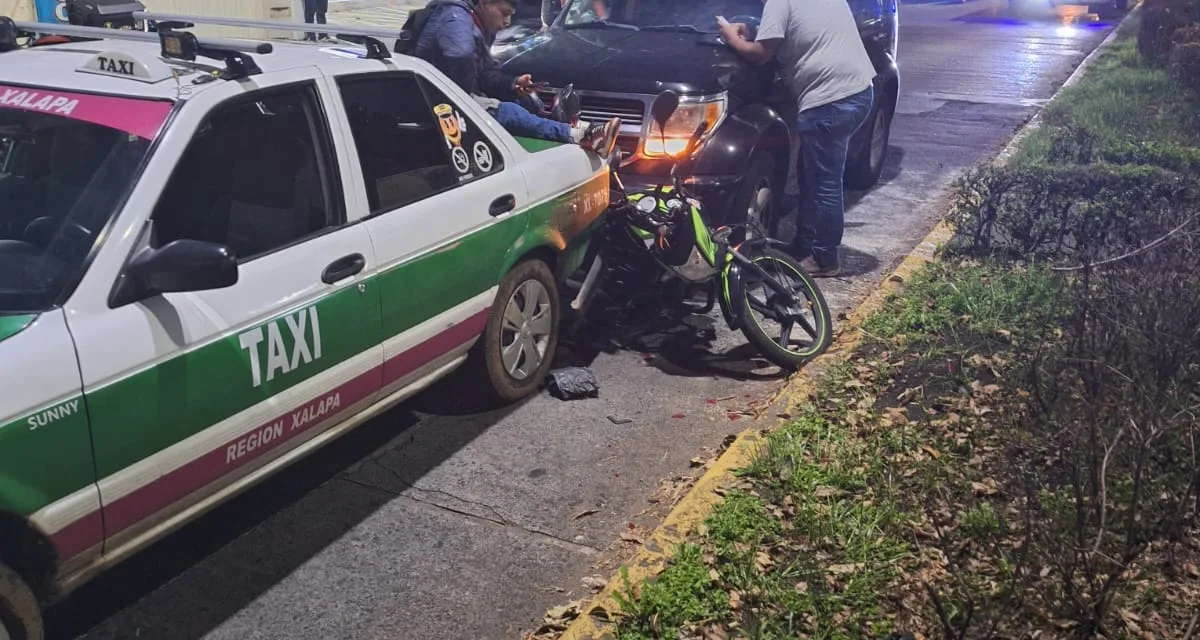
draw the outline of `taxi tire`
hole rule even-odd
[[[475,358],[477,371],[483,379],[485,392],[494,403],[507,404],[523,399],[538,390],[545,380],[555,357],[560,333],[561,309],[558,287],[551,269],[543,260],[527,259],[519,263],[502,278],[484,333],[476,344],[481,353]],[[521,285],[530,280],[536,281],[544,287],[548,295],[552,315],[550,336],[543,360],[533,374],[523,381],[516,380],[505,370],[501,357],[501,331],[503,319],[508,300]]]
[[[37,599],[33,592],[17,573],[0,562],[0,621],[11,640],[44,640],[44,632],[40,607]]]

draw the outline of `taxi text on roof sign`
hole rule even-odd
[[[158,60],[143,61],[127,53],[118,51],[99,52],[84,65],[76,70],[81,72],[135,80],[150,83],[155,83],[172,77],[172,71],[169,66]]]

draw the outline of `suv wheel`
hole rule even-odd
[[[749,225],[745,233],[746,238],[739,237],[733,238],[734,242],[739,242],[760,232],[769,236],[774,235],[776,211],[775,204],[777,198],[776,189],[783,186],[774,184],[775,172],[775,165],[773,157],[764,151],[759,151],[750,158],[747,169],[742,178],[742,185],[733,204],[732,214],[729,218],[729,223],[738,224],[744,222]]]
[[[890,136],[891,112],[886,101],[879,101],[868,120],[863,126],[864,143],[859,152],[847,166],[845,181],[846,187],[853,190],[866,190],[875,185],[879,180],[887,155]]]
[[[482,371],[494,400],[505,403],[517,401],[535,392],[545,379],[554,358],[558,342],[560,305],[555,279],[548,265],[541,260],[526,260],[517,264],[502,280],[485,331],[478,344],[481,351]]]
[[[0,640],[42,640],[44,635],[39,604],[35,596],[19,575],[0,562]]]

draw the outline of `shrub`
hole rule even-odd
[[[1194,94],[1200,94],[1200,26],[1190,26],[1176,32],[1173,39],[1173,45],[1169,57],[1169,68],[1174,80]]]
[[[1199,202],[1196,181],[1159,168],[1097,164],[1084,166],[1058,166],[1032,165],[1013,167],[984,166],[968,172],[954,184],[951,218],[959,234],[953,247],[971,253],[1001,253],[1024,259],[1046,259],[1078,263],[1096,261],[1125,251],[1160,228],[1161,212]],[[1086,138],[1086,133],[1063,134],[1066,141],[1073,135]],[[1081,153],[1077,148],[1060,153]]]
[[[1096,161],[1096,148],[1099,138],[1093,130],[1073,123],[1064,126],[1055,128],[1050,131],[1048,137],[1048,147],[1046,153],[1046,163],[1053,165],[1080,164],[1090,164]]]
[[[1175,32],[1188,26],[1196,16],[1196,7],[1193,0],[1146,0],[1139,23],[1137,42],[1138,52],[1147,59],[1158,62],[1165,62],[1169,56],[1173,43]]]
[[[1028,426],[1036,457],[1024,466],[1030,508],[1048,517],[1032,518],[1045,556],[1041,563],[1055,568],[1067,617],[1079,623],[1078,637],[1095,637],[1104,631],[1106,616],[1131,565],[1152,545],[1177,545],[1200,511],[1200,468],[1194,450],[1200,431],[1194,417],[1200,409],[1200,305],[1195,304],[1195,292],[1200,290],[1200,227],[1195,208],[1167,208],[1133,241],[1137,248],[1101,265],[1073,270],[1069,283],[1074,317],[1064,327],[1064,340],[1041,349],[1026,371],[1031,391]]]

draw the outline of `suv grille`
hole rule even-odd
[[[616,145],[628,156],[627,163],[631,162],[639,146],[648,106],[641,98],[606,95],[598,95],[580,91],[581,105],[580,120],[591,123],[604,122],[613,117],[621,117],[621,126]],[[554,98],[553,90],[539,91],[539,96],[548,107],[552,103]]]
[[[620,117],[622,121],[622,129],[628,131],[635,129],[641,130],[645,116],[646,104],[639,99],[591,95],[581,92],[581,109],[580,118],[585,121],[592,122],[603,122],[613,117]],[[553,91],[540,91],[539,96],[548,106],[552,103],[554,96]]]

